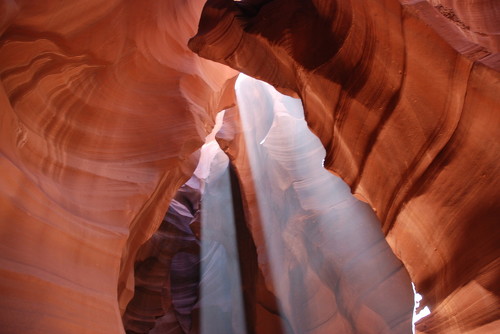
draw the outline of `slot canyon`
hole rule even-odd
[[[387,333],[456,334],[500,333],[500,0],[83,0],[61,1],[0,0],[0,334],[198,334],[366,334]]]

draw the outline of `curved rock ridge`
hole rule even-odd
[[[133,266],[138,248],[156,231],[175,192],[193,174],[198,158],[196,152],[213,126],[216,112],[233,103],[232,97],[234,70],[198,57],[187,48],[187,41],[195,32],[203,1],[68,1],[21,1],[7,0],[0,3],[0,174],[2,178],[0,189],[0,321],[2,333],[123,333],[121,315],[132,296],[134,287]]]
[[[197,35],[188,45],[203,56],[238,70],[196,56],[187,46],[202,12],[203,0],[138,1],[110,0],[40,1],[2,0],[0,4],[0,329],[1,333],[124,333],[124,323],[129,333],[198,333],[201,327],[217,333],[310,333],[410,332],[411,292],[406,272],[387,246],[401,259],[432,313],[417,324],[417,333],[497,333],[500,326],[500,233],[497,222],[500,215],[499,141],[500,105],[499,9],[497,0],[244,0],[208,0]],[[327,151],[323,154],[318,141],[292,136],[306,133],[301,117],[258,89],[247,97],[241,111],[267,96],[242,129],[237,108],[228,110],[218,140],[234,163],[239,180],[231,174],[235,232],[219,218],[229,214],[227,174],[227,159],[218,149],[211,178],[213,214],[200,248],[198,218],[180,200],[172,201],[169,224],[161,224],[173,196],[194,173],[202,146],[218,111],[234,104],[234,78],[239,70],[273,84],[279,91],[302,99],[308,124]],[[346,195],[350,192],[319,165],[325,153],[324,167],[343,178],[366,206]],[[381,233],[369,206],[375,210],[387,239]],[[205,295],[197,280],[205,281]],[[213,166],[208,159],[201,166]]]
[[[280,94],[267,84],[240,74],[236,87],[238,106],[226,111],[223,125],[217,136],[219,142],[234,163],[242,187],[243,201],[249,228],[256,245],[259,266],[262,271],[266,286],[276,297],[279,306],[275,312],[282,319],[279,330],[261,325],[265,314],[258,308],[253,312],[256,333],[410,333],[413,304],[413,294],[408,273],[392,252],[379,227],[379,222],[369,206],[354,198],[346,184],[321,166],[325,151],[318,138],[310,132],[304,119],[301,101]]]
[[[282,1],[247,1],[209,0],[203,11],[198,33],[190,42],[190,47],[204,57],[226,64],[251,76],[267,81],[282,91],[293,91],[302,99],[308,124],[326,149],[325,167],[345,180],[356,195],[369,203],[376,211],[389,244],[408,270],[417,290],[424,296],[423,304],[429,306],[432,313],[417,324],[417,331],[428,333],[487,333],[497,331],[500,321],[499,277],[500,235],[497,222],[500,215],[499,139],[500,107],[499,54],[473,43],[464,36],[459,26],[428,3],[421,1]],[[498,27],[500,16],[490,16],[486,21]],[[485,7],[494,7],[494,1],[484,1]],[[462,1],[463,9],[474,1]]]

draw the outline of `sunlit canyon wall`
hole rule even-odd
[[[499,326],[499,191],[499,145],[500,95],[499,54],[486,44],[494,45],[499,21],[497,2],[485,2],[484,26],[495,26],[497,30],[479,30],[483,44],[477,44],[451,14],[446,16],[426,1],[274,1],[208,1],[202,17],[198,34],[190,43],[190,47],[201,55],[227,64],[252,76],[265,80],[284,92],[294,92],[302,99],[309,127],[320,139],[326,149],[325,167],[345,180],[354,194],[368,202],[375,210],[387,239],[395,253],[403,262],[417,288],[433,312],[417,328],[425,332],[461,333],[466,332],[494,332]],[[474,11],[463,17],[465,21],[480,14],[479,6]],[[469,8],[462,2],[459,8]]]
[[[410,333],[412,301],[410,279],[433,312],[417,324],[417,333],[496,333],[500,327],[499,278],[499,183],[500,59],[499,55],[500,3],[494,0],[476,1],[313,1],[285,0],[223,1],[25,1],[3,0],[0,4],[0,171],[0,333],[252,333]],[[280,91],[303,100],[287,100],[260,83],[240,83],[237,107],[233,89],[238,70],[268,82]],[[226,108],[222,127],[202,150],[202,144],[214,125],[216,113]],[[298,109],[302,103],[308,125],[317,138],[308,132]],[[349,190],[362,200],[365,205],[350,196]]]
[[[322,163],[325,157],[325,151],[317,137],[312,134],[305,124],[301,100],[282,96],[269,86],[246,77],[240,77],[236,84],[239,110],[226,111],[224,124],[218,135],[220,143],[234,162],[237,174],[240,176],[249,228],[255,240],[259,262],[266,284],[278,301],[277,313],[282,315],[281,328],[284,333],[327,333],[339,331],[345,333],[405,333],[410,331],[413,299],[408,274],[392,253],[380,229],[380,225],[370,207],[354,198],[346,184],[323,168]],[[256,333],[274,332],[259,328]],[[240,122],[241,128],[229,125]]]
[[[136,293],[125,314],[125,328],[131,333],[160,333],[167,328],[175,329],[175,318],[183,325],[185,313],[192,315],[183,329],[200,328],[203,333],[324,333],[339,331],[346,333],[410,333],[413,298],[410,280],[404,268],[391,251],[380,229],[379,223],[370,207],[354,198],[346,184],[323,168],[324,148],[306,126],[300,100],[283,96],[268,85],[248,77],[239,77],[237,84],[238,106],[225,110],[221,129],[214,134],[219,143],[212,139],[203,146],[199,165],[192,179],[181,188],[171,205],[160,230],[141,248],[136,269]],[[176,279],[179,268],[184,270],[184,294],[175,295],[180,286]],[[233,176],[231,182],[228,170],[228,158],[219,147],[218,143],[232,160]],[[188,290],[187,283],[195,281],[197,275],[201,288]],[[189,259],[172,261],[172,257],[188,255]],[[201,231],[196,227],[201,217]],[[172,305],[167,309],[162,309],[161,305]],[[201,233],[201,242],[195,240]]]

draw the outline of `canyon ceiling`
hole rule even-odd
[[[500,321],[500,2],[496,0],[165,0],[88,0],[56,1],[0,0],[0,333],[315,333],[412,333],[413,284],[432,313],[415,324],[416,333],[499,333]]]

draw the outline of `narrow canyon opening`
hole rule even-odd
[[[141,249],[136,264],[136,292],[124,316],[124,325],[127,333],[163,333],[167,330],[177,333],[324,333],[341,323],[347,333],[362,333],[368,325],[379,324],[379,331],[410,329],[413,307],[413,292],[407,272],[391,250],[381,231],[379,222],[370,207],[352,196],[349,188],[341,179],[324,169],[325,150],[317,137],[310,132],[305,121],[301,101],[281,94],[268,84],[241,74],[236,83],[238,105],[218,114],[215,127],[200,151],[200,160],[192,178],[180,188],[169,209],[159,230]],[[391,319],[389,329],[381,319]]]

